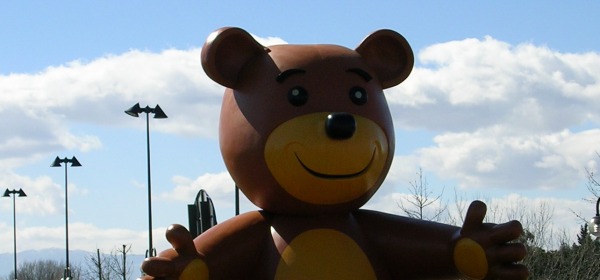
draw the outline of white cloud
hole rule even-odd
[[[595,129],[577,133],[566,131],[548,134],[520,135],[512,135],[503,129],[483,129],[475,132],[453,133],[445,133],[434,138],[435,146],[423,148],[417,151],[417,165],[430,172],[434,172],[443,177],[458,180],[460,187],[533,188],[543,189],[572,188],[585,179],[585,169],[596,166],[592,162],[598,159],[596,153],[600,148],[600,130]]]
[[[59,213],[64,203],[64,196],[59,186],[53,183],[49,177],[43,176],[35,178],[31,178],[13,173],[9,172],[5,172],[1,174],[0,185],[5,186],[17,186],[9,189],[16,189],[22,187],[28,197],[17,197],[15,202],[17,213],[24,213],[30,215],[38,215],[42,217]],[[2,204],[2,208],[7,213],[13,212],[11,207],[9,211],[9,206],[12,207],[12,203]]]
[[[209,174],[211,173],[204,174],[193,180],[182,176],[176,176],[171,179],[175,185],[174,189],[159,195],[163,199],[176,201],[187,202],[192,201],[200,189],[204,189],[211,197],[211,199],[216,200],[225,195],[229,195],[234,192],[234,185],[235,185],[228,172],[223,172],[216,174]]]
[[[281,38],[277,37],[270,37],[262,38],[252,34],[253,38],[258,42],[264,46],[280,45],[287,44],[287,42]]]
[[[159,194],[159,198],[170,201],[179,202],[192,203],[200,189],[204,189],[210,197],[214,205],[218,220],[221,221],[230,217],[235,213],[235,184],[228,172],[224,171],[216,174],[210,173],[203,174],[195,179],[188,178],[181,176],[176,176],[172,178],[173,183],[175,186],[172,190]],[[258,209],[240,191],[239,196],[240,212],[250,211]]]
[[[84,223],[69,223],[69,247],[73,250],[82,250],[94,252],[98,249],[107,252],[123,244],[132,245],[132,253],[139,254],[143,254],[147,248],[148,236],[147,231],[137,231],[128,229],[110,228],[100,228],[92,224]],[[42,248],[64,248],[65,238],[65,226],[57,226],[55,227],[24,227],[18,229],[18,251],[33,250],[38,250]],[[163,228],[153,229],[153,236],[158,237],[154,246],[158,250],[162,250],[171,247],[164,237],[165,229]],[[0,249],[1,252],[12,252],[13,240],[12,234],[0,237],[1,244]],[[12,227],[6,227],[0,224],[0,229],[7,232]]]
[[[0,75],[0,112],[6,121],[0,123],[0,131],[11,131],[0,135],[0,166],[13,168],[30,162],[34,159],[59,149],[86,151],[102,148],[102,144],[98,136],[74,131],[73,125],[135,126],[143,130],[143,124],[128,117],[122,112],[137,102],[142,106],[155,106],[158,102],[168,116],[169,120],[153,123],[153,130],[184,136],[202,137],[216,139],[216,135],[223,88],[212,81],[204,74],[200,62],[200,48],[185,50],[168,49],[158,53],[136,50],[117,55],[109,55],[86,62],[74,61],[58,66],[52,66],[39,73]],[[256,38],[266,45],[286,43],[278,38]]]
[[[421,51],[418,56],[422,66],[418,66],[405,83],[387,92],[396,125],[400,128],[418,128],[436,132],[433,146],[418,149],[412,157],[415,166],[419,166],[444,178],[457,180],[462,187],[537,188],[546,189],[572,187],[582,180],[585,168],[595,166],[596,152],[600,150],[600,131],[592,128],[600,123],[600,75],[600,53],[572,54],[559,53],[548,48],[525,44],[513,46],[487,36],[484,40],[468,39],[433,45]]]
[[[405,127],[424,127],[438,131],[457,131],[472,130],[501,123],[508,124],[516,131],[555,131],[587,121],[598,121],[600,116],[596,109],[600,103],[600,78],[597,74],[600,70],[600,53],[565,54],[529,44],[513,46],[486,36],[484,40],[470,39],[434,45],[424,49],[417,56],[423,66],[417,66],[405,83],[388,91],[388,98],[397,116],[397,122]]]

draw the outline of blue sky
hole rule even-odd
[[[211,31],[224,26],[241,26],[265,43],[333,43],[353,48],[369,33],[385,27],[402,33],[412,45],[416,58],[415,69],[405,83],[386,91],[396,126],[396,158],[388,179],[366,207],[402,214],[396,203],[408,196],[418,168],[422,168],[434,192],[444,191],[444,198],[452,205],[455,189],[467,199],[480,198],[497,207],[520,205],[530,212],[545,205],[553,209],[553,227],[558,231],[577,232],[579,223],[571,211],[592,217],[594,206],[581,200],[591,195],[585,188],[585,170],[597,171],[600,151],[600,48],[597,32],[599,3],[591,1],[575,4],[563,1],[276,1],[113,1],[91,2],[53,1],[8,1],[0,3],[0,129],[0,187],[23,188],[29,196],[17,199],[18,250],[64,247],[64,169],[48,167],[55,157],[76,156],[84,167],[69,169],[70,246],[76,249],[109,251],[123,244],[131,244],[133,253],[144,253],[147,244],[145,120],[131,118],[122,112],[139,101],[142,106],[159,104],[170,118],[151,121],[154,244],[160,250],[167,246],[162,233],[171,222],[187,225],[186,205],[200,188],[206,188],[215,201],[219,221],[233,216],[233,186],[220,159],[217,140],[217,124],[222,88],[206,78],[199,63],[200,48]],[[0,253],[12,252],[12,203],[8,198],[0,201]],[[255,209],[244,200],[242,211]]]

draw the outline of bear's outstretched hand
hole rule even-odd
[[[457,270],[469,279],[527,279],[529,274],[528,270],[524,265],[515,263],[524,259],[526,253],[526,249],[524,245],[520,243],[510,243],[521,235],[523,231],[521,223],[517,221],[512,221],[501,224],[493,224],[483,223],[484,218],[487,210],[485,204],[480,201],[473,201],[469,207],[463,226],[457,234],[454,250],[454,260]]]
[[[186,228],[180,225],[175,224],[168,227],[166,234],[167,241],[174,247],[161,252],[155,257],[146,258],[142,264],[141,269],[146,274],[137,280],[195,280],[208,279],[208,269],[200,254],[196,250],[194,245],[192,236]]]

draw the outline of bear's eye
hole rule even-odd
[[[304,105],[307,101],[308,100],[308,96],[307,91],[302,87],[298,86],[291,88],[288,94],[288,100],[292,105],[296,106],[300,106]]]
[[[357,105],[362,105],[366,103],[367,101],[367,93],[365,89],[361,87],[354,87],[350,89],[349,96],[352,102]]]

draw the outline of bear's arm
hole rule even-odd
[[[258,268],[258,261],[260,261],[265,247],[264,245],[270,235],[269,224],[269,219],[265,213],[261,211],[254,211],[237,216],[215,226],[194,239],[194,243],[198,252],[204,255],[209,271],[210,279],[251,279],[259,273]]]
[[[460,228],[454,226],[404,217],[368,210],[357,210],[354,214],[370,247],[380,254],[378,256],[385,266],[389,268],[393,279],[432,279],[455,278],[459,276],[453,261],[453,237]]]

